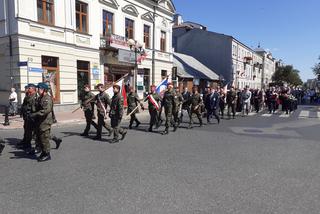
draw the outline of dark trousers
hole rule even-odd
[[[165,113],[166,119],[165,124],[166,130],[169,129],[171,122],[172,124],[172,119],[173,111],[171,106],[165,108]]]
[[[219,105],[220,110],[222,118],[223,117],[224,117],[225,103],[224,102],[220,102]]]
[[[260,110],[260,101],[258,100],[254,100],[254,107],[256,112],[258,113]]]
[[[113,130],[114,135],[114,139],[119,139],[119,134],[123,134],[125,131],[120,125],[121,121],[122,120],[118,118],[120,117],[113,116],[111,118],[110,116],[111,122],[111,126]]]
[[[158,116],[158,112],[155,108],[154,110],[150,109],[149,110],[150,119],[149,126],[150,124],[150,129],[152,129],[153,125],[154,125],[158,124],[159,114]]]
[[[236,114],[235,108],[235,104],[231,104],[233,103],[229,104],[228,103],[227,109],[228,107],[228,116],[230,117],[231,116],[230,113],[230,108],[233,116],[233,118],[234,118]]]
[[[39,130],[39,127],[38,130],[36,132],[36,144],[40,147],[42,152],[47,153],[51,152],[50,151],[50,145],[51,133],[51,129],[43,130]]]
[[[207,122],[210,123],[211,116],[212,118],[214,116],[217,120],[219,123],[220,119],[220,118],[217,112],[217,109],[207,109],[207,113],[208,111],[207,116]]]
[[[90,130],[91,125],[92,125],[96,128],[94,129],[98,129],[98,125],[93,121],[93,111],[92,111],[88,109],[89,110],[85,110],[84,113],[86,120],[86,127],[84,131],[85,135],[86,133],[87,135]]]
[[[102,133],[102,127],[105,127],[110,133],[112,130],[112,129],[109,125],[105,123],[104,117],[105,116],[99,113],[98,116],[97,132],[97,136],[100,137],[101,137]]]
[[[25,141],[24,141],[26,146],[29,147],[31,147],[31,142],[33,138],[33,134],[35,134],[35,126],[34,122],[31,121],[27,119],[26,121],[25,119],[25,127],[24,125],[25,130],[24,135]]]
[[[136,113],[134,113],[130,115],[130,125],[129,126],[131,127],[134,121],[135,122],[137,123],[135,124],[139,124],[140,122],[136,117]]]
[[[275,100],[270,100],[268,103],[268,108],[270,113],[274,112],[272,113],[274,113],[277,107],[277,104]]]
[[[200,111],[201,110],[191,110],[189,115],[189,119],[190,119],[189,125],[192,125],[194,123],[193,118],[193,114],[197,114],[196,115],[199,121],[200,125],[202,125],[202,117]]]

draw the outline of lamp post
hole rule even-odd
[[[140,54],[144,52],[143,47],[144,46],[135,40],[131,39],[129,39],[128,42],[128,44],[130,48],[130,50],[134,52],[135,56],[135,62],[133,78],[134,78],[134,85],[133,87],[135,91],[137,87],[137,80],[138,64],[137,60],[138,54],[138,53]]]

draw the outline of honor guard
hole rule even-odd
[[[149,94],[144,101],[148,101],[148,107],[150,118],[149,127],[148,131],[151,132],[153,131],[153,126],[158,124],[158,122],[160,106],[159,102],[161,101],[161,97],[156,93],[156,87],[155,85],[151,85],[150,88],[150,92]]]
[[[38,158],[38,162],[47,161],[51,159],[50,152],[50,138],[51,126],[53,122],[52,113],[53,106],[53,102],[52,99],[48,93],[48,85],[44,83],[39,83],[37,87],[38,87],[38,91],[39,97],[37,100],[36,105],[36,110],[35,112],[30,114],[30,118],[35,121],[36,125],[36,141],[39,146],[40,146],[41,152],[40,156]]]
[[[129,129],[132,129],[133,122],[136,122],[136,126],[134,127],[138,127],[141,124],[139,120],[136,117],[136,113],[140,112],[139,111],[137,107],[138,107],[138,103],[140,105],[143,110],[144,108],[142,103],[140,103],[140,100],[138,96],[134,91],[133,87],[129,87],[129,92],[127,95],[128,108],[127,109],[127,115],[131,114],[130,115],[130,120]]]
[[[170,83],[169,82],[168,87],[164,94],[163,99],[163,108],[164,106],[166,120],[165,125],[165,130],[162,134],[167,135],[169,132],[169,128],[171,123],[173,123],[174,128],[173,132],[177,130],[177,125],[172,119],[173,114],[175,111],[175,105],[176,107],[175,100],[175,92],[174,92],[172,83]]]
[[[227,113],[230,120],[231,116],[230,111],[231,109],[233,119],[235,119],[236,111],[237,95],[236,91],[235,91],[234,87],[231,87],[229,91],[228,91],[226,96],[227,108]]]
[[[114,137],[111,143],[118,143],[119,141],[119,132],[122,136],[121,140],[123,140],[128,132],[125,130],[120,126],[123,115],[123,98],[121,95],[120,90],[120,86],[118,85],[113,85],[113,89],[114,95],[112,98],[110,108],[109,116],[111,120],[111,126],[113,129]]]
[[[197,114],[196,115],[199,121],[200,125],[200,128],[203,124],[201,114],[201,105],[203,105],[201,97],[199,91],[198,93],[198,88],[199,87],[195,86],[193,88],[193,93],[190,98],[191,111],[190,112],[189,116],[190,120],[189,123],[189,127],[187,128],[192,128],[193,120],[193,114]]]
[[[178,128],[181,122],[180,121],[179,113],[181,109],[183,101],[184,101],[182,94],[180,92],[179,87],[176,87],[175,90],[175,109],[174,109],[175,111],[173,117],[174,115],[174,120],[177,125]]]
[[[109,132],[109,134],[110,136],[112,132],[112,128],[109,125],[105,123],[105,120],[107,116],[107,107],[110,106],[111,102],[109,95],[105,92],[105,89],[103,84],[99,84],[98,83],[97,88],[99,92],[96,96],[95,99],[97,107],[98,114],[98,118],[97,133],[95,138],[93,139],[97,140],[101,140],[102,130],[103,125]]]
[[[81,107],[84,113],[86,120],[86,127],[84,131],[81,135],[82,136],[88,136],[90,129],[91,125],[93,125],[97,130],[98,126],[93,120],[95,96],[90,90],[90,85],[86,84],[84,87],[83,92],[80,97],[81,103]]]

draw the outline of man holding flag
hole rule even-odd
[[[148,131],[151,132],[153,131],[153,126],[158,124],[158,111],[160,110],[160,106],[159,103],[161,100],[161,98],[157,92],[156,94],[156,87],[157,86],[153,85],[150,87],[150,91],[151,90],[149,94],[144,101],[148,101],[148,107],[150,116],[149,129]]]

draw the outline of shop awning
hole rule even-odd
[[[183,78],[203,79],[208,80],[219,80],[219,76],[213,71],[204,65],[196,59],[194,57],[187,55],[179,53],[174,53],[173,56],[173,63],[176,68],[177,66],[177,75],[182,78]]]

